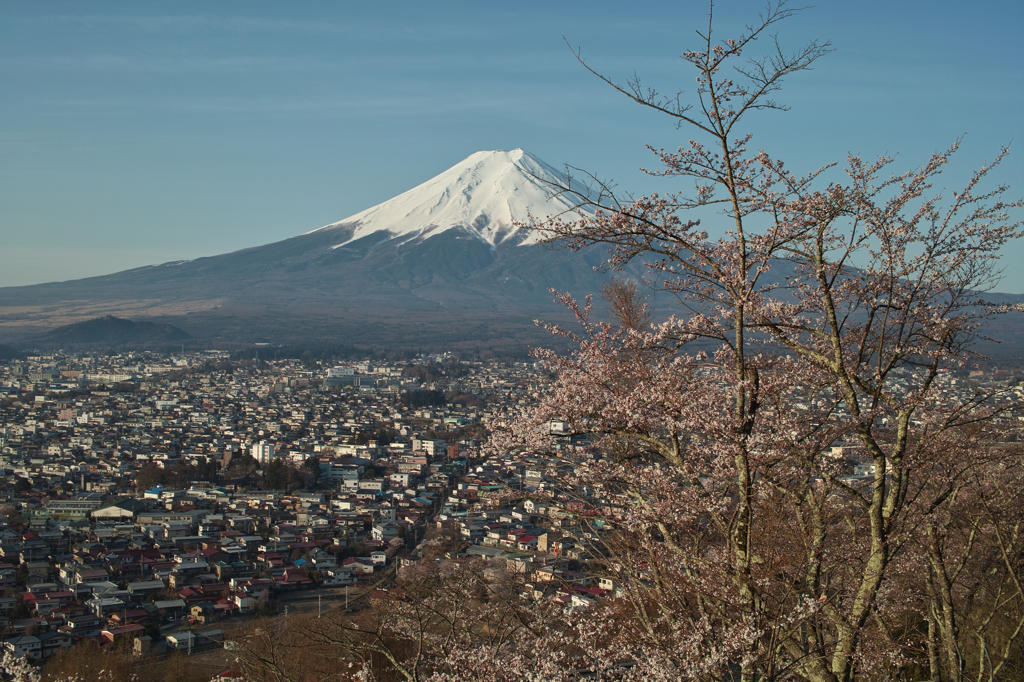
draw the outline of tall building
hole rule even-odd
[[[265,441],[262,441],[252,446],[251,453],[252,457],[256,459],[259,464],[263,465],[268,464],[277,456],[274,444]]]

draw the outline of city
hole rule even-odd
[[[0,184],[0,682],[901,682],[1024,679],[1024,268],[1024,199],[1011,180],[1024,177],[1024,160],[1009,144],[1024,134],[1018,51],[1024,4],[997,2],[970,8],[761,3],[550,4],[179,2],[173,3],[4,3],[4,24]]]
[[[0,363],[0,457],[7,489],[0,532],[0,622],[7,651],[38,662],[85,640],[105,647],[128,646],[138,654],[194,653],[223,646],[222,624],[275,613],[298,591],[317,593],[316,609],[341,607],[365,585],[384,586],[403,567],[425,560],[446,561],[469,557],[504,561],[509,571],[522,577],[532,598],[582,610],[622,595],[623,584],[611,567],[616,558],[601,541],[630,504],[625,495],[611,491],[586,492],[567,484],[575,468],[596,457],[587,437],[570,435],[565,423],[551,422],[553,456],[486,450],[487,423],[507,408],[532,406],[552,378],[537,362],[462,362],[448,354],[422,356],[411,362],[304,363],[296,360],[232,360],[227,352],[205,351],[166,356],[141,351],[101,356],[46,355]],[[938,390],[946,400],[963,400],[980,385],[1006,388],[1018,401],[1024,394],[1012,372],[997,370],[943,374]],[[833,447],[850,484],[869,478],[873,469],[854,447]],[[1016,414],[999,417],[1008,439],[1016,440]]]

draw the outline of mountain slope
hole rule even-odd
[[[383,203],[315,231],[320,232],[350,226],[354,229],[337,243],[338,247],[385,229],[392,238],[433,236],[448,230],[458,228],[493,246],[511,239],[521,245],[537,243],[537,235],[524,235],[516,230],[514,223],[528,220],[528,216],[576,215],[574,203],[566,196],[552,196],[552,188],[569,185],[569,180],[564,174],[522,149],[478,152],[428,181]]]
[[[371,339],[375,333],[360,328],[356,319],[375,319],[379,311],[387,311],[387,318],[371,325],[382,343],[404,333],[393,328],[400,317],[406,329],[410,320],[445,319],[452,336],[469,327],[486,336],[479,322],[492,320],[507,336],[509,319],[530,327],[535,317],[555,318],[563,312],[551,302],[550,288],[584,293],[598,288],[601,277],[595,270],[605,254],[600,248],[574,253],[537,244],[537,236],[515,228],[516,223],[553,214],[572,219],[572,204],[564,197],[549,197],[549,187],[569,181],[560,172],[522,150],[478,152],[432,179],[388,201],[329,225],[282,241],[225,254],[146,267],[76,281],[0,289],[0,331],[35,331],[106,314],[156,319],[181,324],[197,335],[251,337],[255,328],[275,339],[284,328],[292,339],[307,334],[354,333]]]
[[[109,315],[153,320],[183,328],[193,336],[222,341],[305,342],[311,340],[375,345],[432,346],[498,339],[517,344],[551,343],[552,338],[532,323],[537,318],[560,323],[568,319],[567,311],[553,303],[550,288],[580,296],[599,290],[604,275],[596,270],[607,254],[600,245],[575,252],[539,244],[536,236],[513,225],[552,214],[572,220],[572,205],[565,196],[549,197],[549,188],[569,181],[563,174],[523,150],[479,152],[424,183],[385,202],[327,226],[274,243],[203,258],[151,266],[76,281],[0,289],[0,342],[34,339],[57,326]],[[997,336],[1011,341],[1024,335],[1018,316],[1001,320]],[[784,277],[782,268],[768,276]],[[1016,352],[1005,345],[998,353]]]

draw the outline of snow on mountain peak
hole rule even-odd
[[[526,221],[529,215],[538,218],[569,212],[568,219],[576,217],[572,200],[561,196],[551,197],[550,183],[565,185],[568,181],[564,174],[522,149],[476,152],[458,164],[418,186],[380,204],[320,229],[324,230],[355,224],[355,230],[347,240],[336,247],[384,229],[396,237],[430,236],[450,229],[461,228],[494,246],[516,233],[513,221]],[[538,242],[537,235],[529,234],[519,243],[526,244]]]

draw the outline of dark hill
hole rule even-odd
[[[0,344],[0,360],[7,360],[24,358],[26,354],[9,345],[4,344]]]
[[[112,316],[105,316],[59,327],[39,338],[41,342],[60,345],[101,344],[115,345],[164,343],[186,341],[193,337],[179,328],[169,324],[142,321],[138,322]]]

